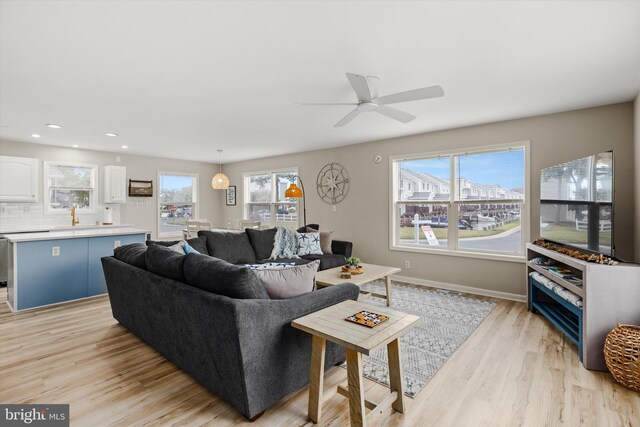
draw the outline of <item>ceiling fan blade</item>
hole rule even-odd
[[[340,127],[344,126],[350,122],[362,112],[356,108],[351,112],[344,117],[338,122],[333,126],[335,127]]]
[[[394,108],[382,105],[378,105],[377,112],[388,117],[404,123],[407,123],[415,119],[417,117],[403,111],[398,110]]]
[[[296,105],[307,106],[326,106],[345,105],[350,105],[355,106],[359,104],[357,103],[296,103]]]
[[[345,73],[348,79],[357,96],[359,101],[364,102],[371,102],[372,98],[371,91],[369,85],[365,76],[352,73]]]
[[[382,105],[404,102],[419,100],[444,96],[444,91],[439,85],[434,86],[411,90],[388,95],[376,98],[374,100],[377,104]]]

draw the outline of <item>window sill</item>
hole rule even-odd
[[[526,257],[522,254],[513,255],[507,254],[490,253],[445,249],[434,249],[412,246],[402,246],[392,245],[388,248],[393,251],[405,252],[422,253],[433,255],[449,256],[482,259],[494,261],[499,261],[521,263],[526,263]]]

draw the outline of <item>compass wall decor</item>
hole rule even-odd
[[[338,204],[346,198],[350,187],[350,183],[349,176],[345,168],[341,165],[337,163],[329,163],[322,168],[317,177],[317,190],[320,197],[325,203],[333,205]]]

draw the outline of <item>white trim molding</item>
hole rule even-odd
[[[414,285],[439,289],[443,289],[466,293],[476,295],[496,298],[526,303],[527,301],[527,296],[525,295],[511,293],[491,290],[480,288],[461,285],[434,281],[409,277],[395,275],[390,278],[395,281],[407,283]]]

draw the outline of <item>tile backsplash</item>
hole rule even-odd
[[[31,230],[52,228],[71,225],[71,218],[70,214],[49,214],[44,212],[44,203],[20,203],[0,203],[0,233],[5,233],[13,231],[27,231]],[[104,217],[104,205],[98,205],[98,210],[94,213],[79,213],[76,217],[80,220],[79,225],[95,225],[102,222]],[[113,224],[120,224],[120,205],[112,204],[111,206]]]

